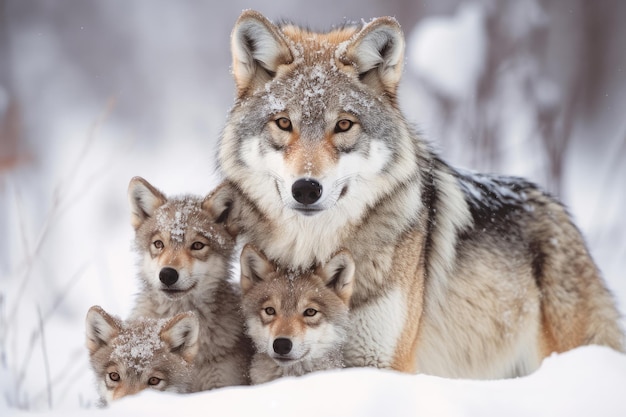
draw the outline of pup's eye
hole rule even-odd
[[[316,309],[312,308],[307,308],[304,312],[304,316],[308,317],[312,317],[316,315],[318,312]]]
[[[159,383],[163,380],[157,377],[150,377],[148,381],[148,385],[153,386],[155,386],[159,384]]]
[[[153,245],[158,249],[162,249],[164,246],[163,242],[161,240],[157,240],[153,242]]]
[[[116,372],[112,372],[108,374],[109,377],[112,381],[117,382],[120,380],[120,375]]]
[[[198,242],[194,242],[191,246],[191,249],[194,250],[199,250],[203,249],[206,245],[204,243],[200,242],[196,241]]]
[[[342,119],[337,122],[334,131],[336,133],[346,132],[346,131],[350,130],[354,123],[351,121],[347,119]]]
[[[266,307],[264,310],[266,314],[272,316],[270,315],[275,315],[276,313],[275,309],[272,307]]]
[[[288,131],[288,132],[292,131],[292,125],[291,121],[287,118],[286,117],[282,117],[277,119],[276,119],[275,123],[281,130]]]

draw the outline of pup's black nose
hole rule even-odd
[[[312,179],[299,179],[293,183],[292,188],[292,195],[294,199],[298,202],[302,204],[312,204],[319,200],[321,196],[322,192],[322,187],[320,183]]]
[[[291,351],[292,347],[292,343],[290,339],[284,338],[278,338],[274,340],[273,345],[273,350],[277,353],[281,355],[285,355],[289,353]]]
[[[162,283],[168,286],[170,286],[177,282],[178,278],[178,272],[174,269],[169,267],[166,267],[162,268],[159,274],[159,278]]]

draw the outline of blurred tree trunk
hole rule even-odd
[[[8,21],[6,15],[6,0],[0,0],[0,175],[15,166],[19,160],[19,112],[18,105],[12,87],[10,60],[10,52],[8,27]]]

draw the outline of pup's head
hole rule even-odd
[[[188,392],[191,387],[191,371],[193,361],[198,351],[198,341],[199,323],[193,312],[182,313],[168,319],[150,319],[146,318],[125,322],[116,317],[110,315],[98,306],[92,306],[88,312],[86,318],[86,345],[89,352],[91,365],[96,375],[98,388],[102,400],[106,403],[124,396],[134,394],[146,388],[150,388],[163,391]]]
[[[211,285],[227,276],[228,262],[232,258],[237,233],[235,195],[231,186],[225,183],[206,197],[188,196],[168,198],[162,193],[142,178],[134,177],[129,184],[128,195],[131,208],[131,223],[135,230],[135,247],[141,256],[142,279],[150,290],[158,291],[172,299],[194,293],[203,293],[204,286]]]
[[[248,333],[253,340],[259,352],[266,353],[283,366],[306,360],[312,361],[320,360],[339,350],[345,338],[348,325],[349,302],[352,292],[355,267],[351,255],[346,251],[341,251],[336,254],[326,263],[304,273],[297,273],[281,270],[251,245],[245,245],[241,255],[241,284],[243,295],[242,303]]]
[[[231,43],[233,70],[238,96],[221,140],[219,159],[222,170],[231,179],[267,213],[275,216],[284,211],[310,216],[328,212],[337,208],[353,216],[388,191],[389,187],[407,176],[406,164],[414,163],[415,155],[411,141],[400,140],[409,136],[408,126],[398,109],[396,95],[403,67],[404,38],[397,20],[387,17],[377,18],[364,25],[347,25],[327,33],[316,33],[291,25],[276,25],[257,12],[247,10],[241,15],[232,32]]]

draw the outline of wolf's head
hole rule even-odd
[[[259,352],[266,353],[281,365],[289,365],[304,361],[313,362],[323,360],[339,352],[347,332],[349,303],[352,292],[355,266],[351,255],[345,251],[338,252],[326,263],[304,273],[297,273],[281,270],[251,245],[245,245],[241,255],[241,284],[243,295],[242,304],[248,332]]]
[[[116,317],[110,315],[98,306],[92,306],[86,315],[86,345],[89,351],[91,365],[96,375],[99,393],[102,399],[106,403],[124,396],[134,394],[146,388],[150,388],[163,391],[188,392],[191,387],[191,374],[192,364],[198,350],[198,343],[199,322],[192,312],[182,313],[167,319],[150,319],[146,318],[125,322]]]
[[[400,182],[415,174],[416,144],[411,138],[407,124],[398,109],[396,94],[403,67],[404,39],[398,23],[393,18],[383,17],[362,25],[346,26],[324,33],[316,33],[291,25],[276,26],[257,12],[245,11],[238,20],[232,33],[233,72],[237,88],[237,98],[221,139],[219,161],[224,174],[255,202],[266,216],[275,219],[290,219],[296,216],[300,222],[307,218],[324,225],[331,224],[337,218],[358,217]]]
[[[179,298],[189,294],[203,294],[205,289],[227,276],[228,263],[233,253],[237,231],[237,227],[234,222],[235,214],[234,196],[228,184],[224,184],[206,197],[188,196],[168,198],[162,193],[142,178],[134,177],[129,184],[128,195],[131,208],[131,223],[135,230],[135,246],[141,257],[142,278],[149,289],[157,291],[172,299]]]

